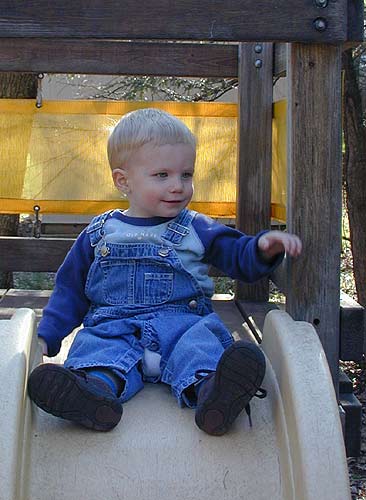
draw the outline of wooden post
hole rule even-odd
[[[273,64],[273,45],[269,43],[241,43],[239,47],[239,57],[238,134],[237,191],[237,210],[236,227],[247,234],[255,234],[259,231],[270,227],[271,177],[272,149],[272,104],[273,88],[272,84]],[[268,280],[264,279],[254,285],[249,285],[237,282],[236,295],[237,300],[268,301]]]
[[[341,46],[293,44],[288,46],[288,67],[287,71],[289,86],[288,113],[288,195],[287,219],[288,230],[299,235],[303,242],[303,255],[297,260],[288,259],[287,280],[287,310],[295,320],[304,320],[313,324],[318,333],[328,360],[336,390],[338,390],[339,333],[340,315],[340,282],[341,218],[341,194],[342,186],[341,161]]]

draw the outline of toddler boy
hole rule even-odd
[[[199,428],[209,434],[220,435],[226,433],[243,408],[249,413],[249,402],[255,396],[264,397],[266,393],[261,387],[265,371],[265,358],[258,346],[246,341],[233,342],[232,336],[212,309],[213,284],[207,273],[209,265],[213,265],[232,277],[251,282],[269,274],[282,260],[284,252],[295,257],[301,252],[301,242],[296,236],[278,231],[263,232],[253,237],[222,225],[203,215],[187,209],[193,194],[193,180],[197,142],[191,132],[180,120],[158,109],[142,109],[125,115],[116,126],[108,141],[108,155],[115,187],[130,201],[126,211],[114,210],[96,216],[78,238],[57,273],[55,287],[39,326],[38,335],[44,347],[44,354],[54,356],[59,352],[62,340],[82,323],[83,327],[77,334],[63,366],[49,363],[38,366],[30,375],[28,389],[31,399],[46,412],[95,430],[108,431],[117,425],[122,415],[122,404],[143,388],[144,382],[168,384],[180,404],[195,408],[195,420]]]

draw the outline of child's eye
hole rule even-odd
[[[191,172],[186,172],[182,174],[183,179],[193,178],[191,177],[193,177],[193,173]]]
[[[159,172],[155,174],[156,177],[161,178],[165,178],[169,175],[165,172]]]

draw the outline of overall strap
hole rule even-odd
[[[110,210],[99,215],[93,218],[86,230],[86,231],[89,236],[91,242],[91,246],[96,246],[103,236],[103,227],[105,222],[112,214],[115,210]]]
[[[161,237],[163,239],[170,242],[172,244],[177,246],[181,244],[182,240],[190,231],[189,227],[192,221],[196,214],[196,212],[185,209],[180,212],[180,213],[175,219],[169,222],[166,230]]]

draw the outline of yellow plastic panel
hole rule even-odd
[[[272,191],[271,195],[272,205],[272,211],[275,210],[280,220],[285,220],[285,212],[287,192],[287,185],[286,181],[287,177],[287,126],[286,122],[287,118],[287,102],[284,100],[276,102],[273,106],[272,143]]]
[[[37,109],[33,100],[2,100],[0,102],[0,142],[2,146],[0,160],[0,213],[11,213],[32,212],[35,204],[40,205],[42,213],[64,213],[93,214],[110,208],[125,208],[127,204],[113,186],[106,151],[107,139],[115,125],[124,113],[144,107],[158,107],[178,116],[191,129],[198,139],[197,159],[195,177],[195,193],[191,207],[215,217],[235,217],[237,136],[237,108],[235,104],[217,103],[131,102],[60,101],[44,102],[42,107]],[[282,199],[278,198],[278,189],[273,189],[273,215],[279,219],[284,210]],[[279,182],[279,175],[273,177]]]

